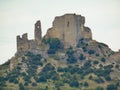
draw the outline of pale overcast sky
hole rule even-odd
[[[41,20],[42,25],[42,29],[43,35],[45,34],[47,29],[51,27],[53,21],[55,16],[59,16],[64,14],[67,13],[72,13],[81,14],[81,15],[86,17],[86,23],[85,25],[91,28],[93,35],[93,39],[97,40],[98,41],[103,42],[109,45],[109,46],[112,50],[117,51],[120,47],[120,0],[0,0],[0,64],[6,61],[11,58],[15,54],[16,50],[16,36],[18,35],[22,35],[22,34],[27,32],[29,36],[30,40],[32,38],[33,40],[34,36],[34,24],[37,20]]]

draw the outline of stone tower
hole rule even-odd
[[[34,33],[35,41],[38,47],[39,45],[40,47],[42,37],[41,24],[40,20],[39,22],[38,20],[35,24],[35,29]]]
[[[56,19],[53,21],[53,27],[48,30],[46,36],[44,37],[49,38],[59,38],[63,44],[65,48],[67,48],[71,46],[76,47],[80,39],[84,38],[85,39],[92,39],[92,35],[91,30],[87,27],[84,26],[85,22],[85,17],[80,15],[72,14],[66,14],[62,16],[58,16],[54,18]]]

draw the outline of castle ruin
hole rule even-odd
[[[66,14],[62,16],[55,17],[55,19],[53,23],[53,27],[48,30],[46,36],[44,37],[49,38],[59,38],[63,44],[65,48],[67,48],[71,46],[74,47],[76,47],[80,39],[84,38],[85,39],[90,39],[90,40],[92,39],[92,35],[91,30],[87,27],[84,26],[85,21],[85,17],[81,16],[82,15],[70,14]]]
[[[64,48],[69,48],[70,46],[75,47],[76,47],[80,39],[84,38],[85,39],[92,40],[92,35],[91,30],[87,27],[84,26],[85,22],[85,17],[81,16],[82,15],[70,14],[66,14],[62,16],[57,16],[53,22],[53,26],[50,28],[48,30],[45,36],[43,37],[46,38],[58,38],[63,44]],[[32,40],[28,40],[27,33],[26,33],[21,36],[23,37],[17,36],[17,51],[18,53],[22,52],[22,53],[32,49],[36,49],[36,48],[41,46],[42,37],[41,22],[39,21],[38,20],[35,24],[34,37],[36,37]]]
[[[41,23],[42,22],[38,21],[35,23],[35,28],[34,32],[35,34],[34,35],[35,39],[33,40],[28,40],[28,38],[27,33],[23,34],[21,38],[19,34],[17,37],[17,53],[23,53],[29,50],[34,49],[40,46],[41,44],[42,36]]]

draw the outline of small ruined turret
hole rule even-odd
[[[39,22],[38,20],[35,24],[35,29],[34,33],[35,41],[38,46],[40,46],[42,37],[41,24],[40,20]]]
[[[17,52],[24,52],[28,50],[29,48],[28,40],[27,33],[23,34],[21,38],[19,34],[17,37]]]

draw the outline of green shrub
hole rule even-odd
[[[101,78],[99,77],[94,80],[94,81],[98,83],[104,83],[104,80]]]
[[[89,77],[89,80],[92,80],[93,78],[93,76],[91,74]]]
[[[86,57],[82,54],[81,53],[79,59],[81,60],[85,60]]]
[[[88,51],[89,55],[91,55],[95,53],[95,51],[94,50],[90,50]]]
[[[58,67],[57,71],[60,72],[64,72],[64,69],[62,67]]]
[[[99,56],[98,52],[97,54],[96,52],[96,56]]]
[[[76,80],[72,80],[69,85],[72,87],[79,87],[79,82]]]
[[[37,81],[38,82],[47,82],[47,81],[46,77],[42,75],[42,77],[41,75]]]
[[[72,74],[76,73],[79,69],[78,67],[73,66],[69,68],[69,72]]]
[[[73,56],[71,56],[67,58],[67,63],[72,64],[72,63],[76,63],[77,61],[77,59]]]
[[[102,68],[104,66],[101,64],[99,64],[99,67]]]
[[[33,86],[37,86],[37,83],[33,82],[32,85]]]
[[[87,52],[87,48],[86,47],[82,47],[83,51],[86,52]]]
[[[5,85],[6,87],[6,82],[4,81],[0,81],[0,86],[4,87]]]
[[[111,77],[108,75],[106,76],[105,77],[106,82],[107,81],[111,81]]]
[[[93,64],[98,64],[100,62],[96,61],[93,61]]]
[[[109,84],[111,85],[107,85],[107,90],[118,90],[117,86],[113,84]]]
[[[88,82],[84,82],[83,86],[84,85],[86,87],[90,86],[89,85]]]
[[[28,86],[29,83],[26,81],[25,80],[24,86]]]
[[[26,56],[31,57],[33,56],[33,53],[32,52],[28,52],[27,51]],[[23,59],[24,61],[24,58]]]
[[[94,90],[104,90],[104,88],[100,86],[99,86]]]
[[[67,49],[66,53],[68,56],[68,57],[74,54],[75,51],[74,51],[72,47],[71,47]]]
[[[105,63],[106,59],[104,57],[100,59],[102,60],[101,61]]]
[[[67,62],[67,63],[72,64],[72,63],[76,63],[77,61],[77,60],[74,55],[74,51],[75,52],[71,46],[66,52],[67,57],[68,55]]]
[[[48,55],[49,54],[55,54],[57,50],[62,48],[63,47],[59,39],[57,38],[46,38],[48,39],[43,39],[43,41],[44,43],[49,45]]]
[[[28,75],[27,75],[23,77],[24,81],[29,82],[27,83],[31,83],[31,77]]]
[[[45,65],[39,75],[46,79],[58,80],[59,78],[59,76],[55,70],[55,67],[53,66],[49,63]]]
[[[19,86],[19,90],[25,90],[25,89],[22,83],[20,83]]]
[[[61,86],[64,86],[64,83],[61,81],[56,81],[55,84],[55,88],[56,86],[57,90],[59,90]]]
[[[10,78],[9,81],[11,83],[18,84],[18,80],[15,78]]]
[[[111,64],[103,67],[105,68],[103,69],[112,69],[113,67],[113,65]]]
[[[88,60],[84,63],[84,68],[86,69],[90,67],[91,66],[91,62],[92,61]]]
[[[55,70],[55,67],[50,64],[52,63],[49,63],[47,64],[43,67],[42,72],[47,72],[48,71]]]

